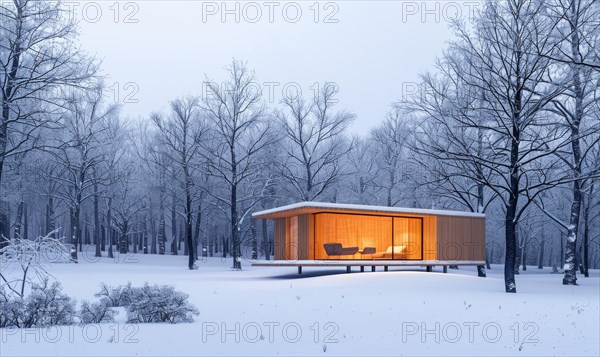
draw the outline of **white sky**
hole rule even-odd
[[[224,68],[234,58],[244,60],[256,71],[257,81],[264,89],[264,100],[278,102],[286,83],[297,83],[303,91],[310,92],[312,83],[335,82],[340,88],[339,105],[358,115],[351,132],[364,133],[380,122],[393,102],[401,97],[403,87],[418,80],[418,74],[431,68],[451,34],[448,20],[459,16],[466,17],[478,3],[471,1],[458,2],[444,1],[425,3],[421,1],[355,1],[319,2],[317,15],[315,1],[278,2],[258,1],[254,2],[230,1],[224,6],[233,11],[222,22],[223,2],[179,1],[146,1],[132,2],[107,1],[67,3],[81,20],[80,37],[83,47],[103,61],[102,70],[108,76],[107,85],[120,83],[120,102],[137,89],[132,98],[139,102],[123,104],[123,115],[145,118],[152,111],[166,109],[169,100],[188,94],[201,95],[205,73],[218,82],[224,79]],[[270,98],[268,86],[264,82],[273,82],[274,97]],[[337,22],[325,23],[327,14],[329,19]],[[298,7],[303,13],[296,16]],[[259,18],[257,8],[263,13]],[[135,83],[126,88],[125,83]]]

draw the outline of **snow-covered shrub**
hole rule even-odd
[[[130,304],[131,289],[132,289],[130,281],[126,286],[121,285],[114,287],[109,286],[103,283],[99,286],[101,290],[94,295],[102,300],[106,300],[107,306],[112,307],[121,307],[126,306]]]
[[[198,310],[188,302],[189,295],[175,290],[173,286],[151,286],[146,283],[143,287],[131,289],[131,296],[130,303],[127,307],[127,315],[128,323],[168,322],[170,323],[187,322],[193,322],[193,315],[199,315]]]
[[[64,294],[60,282],[54,282],[50,285],[47,278],[40,284],[34,284],[31,293],[25,298],[23,311],[20,327],[28,328],[31,327],[40,327],[52,325],[68,325],[73,323],[76,315],[75,306],[75,300]]]
[[[12,293],[5,293],[4,288],[0,288],[0,328],[10,327],[14,326],[19,327],[20,325],[20,317],[22,316],[24,304],[22,299],[16,295]]]
[[[90,303],[87,301],[83,301],[82,304],[79,315],[82,324],[86,324],[108,322],[114,322],[115,311],[108,305],[108,299],[101,299],[100,302],[94,303]]]

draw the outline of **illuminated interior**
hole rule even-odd
[[[418,260],[423,259],[422,252],[423,236],[422,232],[423,222],[421,218],[390,217],[349,214],[320,213],[315,215],[315,240],[314,244],[315,260],[372,259]]]

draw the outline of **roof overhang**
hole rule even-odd
[[[283,218],[313,213],[335,213],[358,214],[372,214],[390,216],[447,216],[462,217],[485,218],[485,214],[479,213],[456,211],[393,207],[382,206],[360,205],[332,203],[310,202],[302,202],[294,204],[288,205],[275,208],[254,213],[251,218],[258,219],[272,219]]]

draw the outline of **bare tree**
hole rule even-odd
[[[291,94],[285,97],[282,101],[284,108],[276,113],[287,140],[283,145],[286,154],[286,160],[282,167],[284,176],[291,186],[293,197],[304,201],[312,201],[318,199],[335,183],[339,181],[344,172],[343,168],[340,164],[340,160],[351,150],[353,143],[345,138],[343,134],[354,119],[354,115],[343,110],[335,112],[333,108],[337,101],[338,87],[332,83],[326,83],[312,99],[308,102],[297,94]]]
[[[97,66],[93,61],[81,55],[82,51],[73,44],[76,36],[76,24],[67,12],[62,9],[60,2],[33,0],[15,0],[0,3],[0,89],[2,96],[2,113],[0,117],[0,188],[2,187],[5,161],[8,157],[32,148],[32,139],[36,136],[38,129],[52,127],[61,110],[56,104],[61,102],[56,95],[63,86],[80,86],[95,74]],[[9,222],[4,201],[0,206],[0,232],[4,232]]]
[[[561,64],[566,65],[571,68],[576,68],[580,71],[600,71],[600,52],[598,52],[600,24],[597,20],[600,15],[600,4],[594,0],[552,0],[547,2],[549,11],[547,13],[556,24],[554,36],[556,38],[557,46],[555,52],[543,55]]]
[[[369,140],[360,138],[354,138],[354,145],[352,149],[348,154],[345,161],[348,166],[349,170],[352,174],[347,176],[344,182],[346,186],[347,193],[345,194],[349,202],[361,204],[373,204],[378,200],[381,189],[376,183],[378,172],[377,160],[375,151],[371,146]]]
[[[172,165],[177,166],[178,172],[174,177],[176,179],[180,176],[182,181],[181,185],[185,195],[184,209],[185,225],[185,233],[188,255],[188,266],[190,270],[195,269],[195,259],[192,227],[193,221],[193,196],[194,178],[197,167],[197,161],[203,134],[206,130],[201,121],[199,99],[192,97],[178,99],[171,102],[171,114],[166,118],[158,114],[152,115],[151,120],[159,131],[160,145],[166,149],[161,152],[171,161]]]
[[[404,197],[402,190],[407,188],[407,173],[403,171],[409,167],[408,152],[408,139],[412,136],[413,132],[409,124],[410,116],[399,106],[394,106],[382,124],[371,131],[370,140],[374,147],[375,151],[373,159],[378,168],[378,174],[374,182],[376,186],[385,192],[385,205],[390,207],[397,206]]]
[[[584,64],[598,59],[596,45],[600,43],[600,26],[597,21],[600,16],[600,7],[596,1],[582,0],[556,0],[551,3],[550,9],[554,11],[555,17],[559,19],[556,29],[558,39],[557,52],[552,58],[560,63],[566,63],[567,78],[566,83],[567,89],[562,96],[553,101],[553,105],[550,110],[564,119],[565,124],[570,132],[571,144],[569,157],[563,156],[564,162],[568,167],[573,177],[571,207],[568,223],[559,222],[567,231],[566,255],[565,259],[563,285],[576,285],[576,254],[577,234],[580,228],[580,220],[582,196],[582,184],[587,176],[597,174],[597,169],[587,173],[582,172],[582,163],[589,151],[583,150],[581,142],[585,137],[596,134],[600,129],[597,125],[586,125],[587,120],[597,120],[594,116],[589,114],[591,110],[597,110],[597,84],[599,80],[598,71]],[[589,147],[593,147],[598,142],[593,142]]]
[[[238,197],[238,187],[261,169],[261,161],[257,160],[258,154],[270,143],[268,134],[270,129],[270,124],[265,119],[265,109],[261,102],[261,94],[255,85],[253,72],[248,69],[245,63],[233,60],[232,64],[226,68],[230,77],[226,84],[226,88],[223,92],[219,85],[207,79],[204,101],[204,107],[208,117],[213,125],[209,132],[210,136],[206,143],[205,153],[209,163],[209,172],[224,183],[228,189],[229,198],[213,194],[211,195],[229,209],[230,233],[232,244],[233,269],[241,269],[241,238],[238,231],[240,223],[258,200],[254,197]],[[239,212],[239,204],[252,200],[252,204],[247,204],[245,212]]]
[[[114,187],[114,210],[115,214],[112,218],[117,228],[119,234],[118,245],[120,254],[125,254],[129,253],[129,236],[132,232],[133,228],[137,226],[139,222],[143,221],[143,215],[138,214],[144,209],[143,200],[144,200],[143,193],[137,184],[136,173],[136,167],[131,158],[125,158],[116,166],[116,174],[119,178]]]
[[[547,57],[556,49],[551,39],[552,22],[542,15],[546,9],[541,1],[509,0],[504,2],[487,2],[475,19],[475,25],[472,31],[462,24],[455,26],[458,39],[452,43],[444,56],[460,67],[453,77],[477,99],[468,108],[474,107],[479,115],[449,115],[444,118],[454,123],[459,135],[470,132],[471,140],[460,140],[468,147],[457,150],[455,146],[449,146],[444,149],[446,157],[459,162],[470,162],[482,166],[489,174],[481,175],[471,175],[473,179],[484,185],[502,202],[505,215],[505,291],[512,293],[516,292],[515,269],[517,246],[516,230],[519,220],[528,207],[542,192],[567,181],[564,176],[556,175],[557,161],[553,154],[570,144],[564,130],[557,130],[551,119],[543,115],[543,111],[563,90],[547,83],[552,63]],[[483,152],[477,149],[478,142],[483,144]],[[445,97],[439,90],[439,97]]]
[[[117,113],[117,107],[111,105],[103,109],[102,100],[102,88],[98,87],[95,91],[75,91],[71,92],[67,101],[69,112],[64,116],[62,127],[64,136],[59,137],[56,150],[49,150],[59,168],[58,173],[53,179],[62,183],[59,193],[60,197],[66,202],[70,209],[71,235],[71,257],[73,261],[77,261],[77,244],[82,244],[81,214],[83,202],[99,192],[90,191],[100,177],[92,175],[94,167],[103,160],[104,149],[109,143],[103,141],[102,133],[108,129],[106,121]]]

